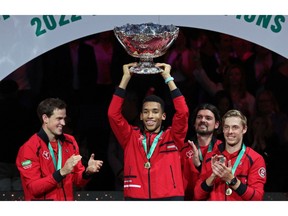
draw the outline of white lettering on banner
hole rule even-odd
[[[247,40],[267,48],[287,58],[288,58],[288,43],[286,43],[288,33],[288,29],[285,23],[288,16],[278,15],[208,15],[161,15],[157,16],[147,15],[131,16],[133,15],[82,15],[44,15],[40,16],[26,15],[0,15],[0,80],[4,78],[12,72],[29,61],[42,54],[56,47],[76,39],[104,31],[111,30],[116,26],[124,25],[128,23],[135,24],[150,22],[166,25],[171,24],[179,26],[204,29],[227,34]]]

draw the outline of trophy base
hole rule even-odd
[[[163,69],[160,68],[155,66],[155,64],[150,62],[139,62],[137,66],[129,68],[130,72],[137,74],[155,74],[163,72]]]

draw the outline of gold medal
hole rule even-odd
[[[144,166],[146,169],[150,169],[151,165],[149,161],[145,163]]]
[[[227,188],[226,191],[226,195],[228,196],[232,194],[232,189],[231,188]]]

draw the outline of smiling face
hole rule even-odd
[[[223,123],[223,132],[226,143],[227,144],[230,146],[241,146],[243,141],[243,136],[246,132],[247,131],[247,127],[245,126],[240,118],[235,116],[231,116],[226,118]]]
[[[159,102],[145,102],[142,107],[142,111],[140,115],[140,119],[143,121],[144,127],[146,131],[158,133],[160,130],[162,125],[162,121],[166,119],[166,115],[163,111]]]
[[[197,134],[202,135],[209,135],[213,134],[214,130],[218,128],[219,126],[219,121],[216,121],[214,114],[208,109],[204,109],[198,111],[195,121],[194,126],[197,133]]]
[[[63,133],[63,127],[65,126],[66,110],[67,109],[56,109],[52,112],[54,113],[49,117],[45,114],[44,113],[42,117],[43,119],[43,128],[46,133],[47,134],[50,141],[55,141],[55,138]]]

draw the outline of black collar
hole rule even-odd
[[[48,136],[42,127],[41,128],[37,134],[46,144],[48,147],[49,140]],[[65,139],[65,136],[62,134],[57,137],[56,138],[60,140],[62,143]]]

